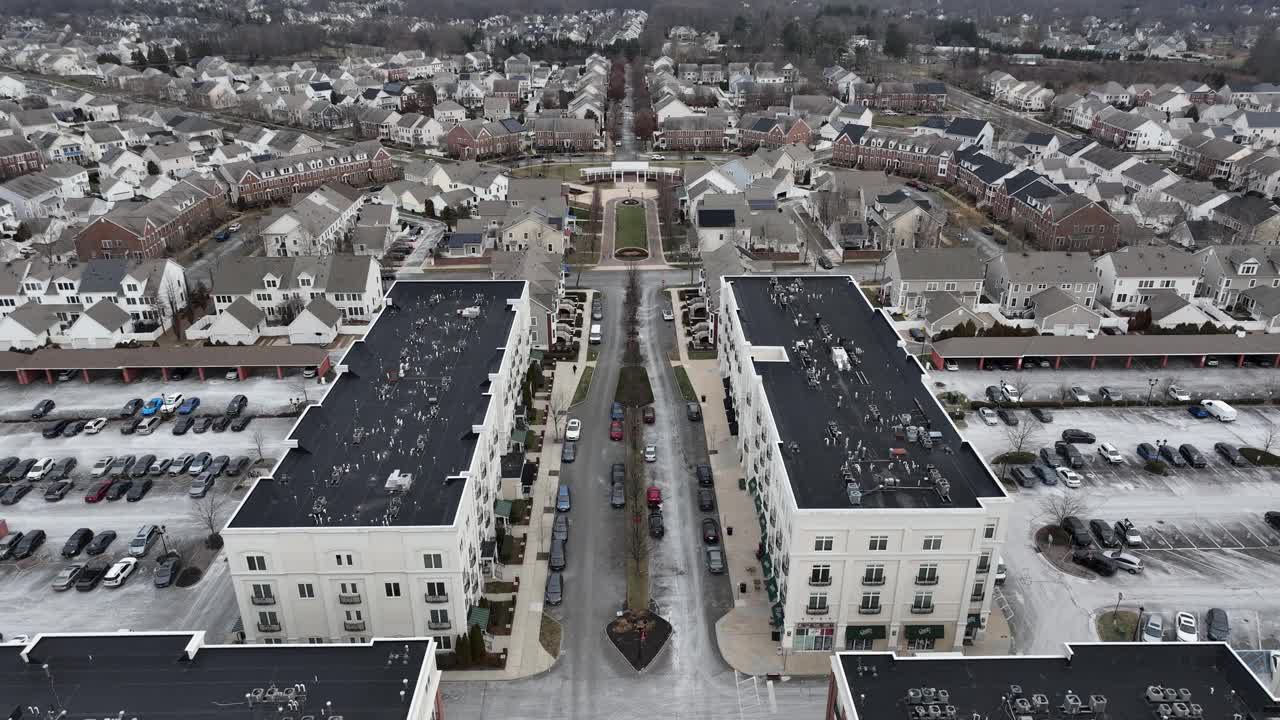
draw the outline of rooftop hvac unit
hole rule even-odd
[[[922,700],[922,693],[920,689],[916,688],[908,688],[908,702],[915,704],[919,704]]]
[[[1092,694],[1089,699],[1089,706],[1091,711],[1095,713],[1102,713],[1106,711],[1107,705],[1107,698],[1102,695]]]
[[[957,708],[953,705],[945,705],[943,708],[944,712],[944,716],[950,720],[955,720],[958,716],[958,712]]]
[[[941,703],[949,703],[949,691],[944,689],[938,689],[938,701]]]
[[[1076,694],[1067,694],[1064,699],[1064,708],[1067,714],[1074,715],[1080,712],[1082,705],[1081,699]]]
[[[477,305],[464,308],[457,310],[457,315],[464,318],[476,318],[480,316],[481,310]]]
[[[1162,703],[1158,705],[1156,712],[1159,718],[1166,720],[1172,716],[1172,709],[1170,705],[1165,703]]]
[[[1150,702],[1160,702],[1163,698],[1163,687],[1156,685],[1152,685],[1147,687],[1146,694],[1147,700]]]
[[[1179,688],[1177,692],[1177,697],[1179,701],[1184,702],[1190,702],[1192,695],[1190,690],[1186,688]]]
[[[1010,685],[1010,696],[1015,698],[1021,696],[1023,692],[1022,687],[1019,685],[1013,684],[1015,685]]]
[[[1184,718],[1189,716],[1189,708],[1187,704],[1182,702],[1176,702],[1172,704],[1173,717]]]
[[[1034,694],[1032,697],[1032,703],[1037,712],[1047,710],[1049,703],[1049,699],[1047,695],[1043,694]]]
[[[1203,709],[1201,705],[1194,703],[1188,703],[1189,711],[1189,716],[1192,718],[1203,718]]]
[[[914,713],[916,718],[925,718],[927,714],[926,706],[922,704],[914,705]]]
[[[1167,687],[1163,689],[1163,702],[1170,703],[1177,701],[1179,697],[1179,693],[1175,688]]]
[[[1029,699],[1023,697],[1019,697],[1014,700],[1015,711],[1019,713],[1028,713],[1032,712],[1032,705]]]
[[[928,714],[930,718],[936,720],[941,718],[942,714],[942,709],[939,705],[935,704],[928,705]]]

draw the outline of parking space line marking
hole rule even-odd
[[[1193,522],[1193,524],[1201,534],[1211,542],[1213,543],[1213,547],[1204,549],[1223,549],[1220,543],[1213,537],[1211,533],[1206,530],[1197,522]],[[1201,549],[1198,545],[1196,549]]]
[[[1219,522],[1213,521],[1223,532],[1228,537],[1241,548],[1245,548],[1245,544],[1239,541],[1230,531],[1226,526]]]

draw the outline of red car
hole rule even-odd
[[[616,420],[611,422],[609,434],[611,440],[618,441],[622,440],[623,435],[622,422]]]
[[[660,488],[653,486],[648,486],[646,493],[647,504],[651,507],[659,507],[662,503],[662,496]]]
[[[112,479],[107,479],[92,487],[85,495],[85,502],[90,503],[96,503],[103,500],[114,483]]]

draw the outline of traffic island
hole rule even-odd
[[[1071,538],[1065,530],[1055,525],[1046,525],[1037,530],[1034,536],[1035,546],[1038,552],[1052,565],[1061,572],[1080,578],[1092,578],[1094,574],[1073,562],[1071,558],[1072,550]]]
[[[649,258],[647,224],[644,207],[640,200],[629,198],[618,201],[615,207],[614,228],[614,257],[620,260],[641,261]]]
[[[672,625],[663,618],[648,610],[627,610],[608,625],[606,631],[608,638],[632,667],[638,672],[645,670],[660,653],[671,634]]]

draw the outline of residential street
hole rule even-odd
[[[1028,114],[1017,112],[978,97],[952,85],[948,85],[948,105],[958,108],[973,117],[985,119],[1004,129],[1007,135],[1010,131],[1029,132],[1050,132],[1073,140],[1079,136],[1041,122]]]

